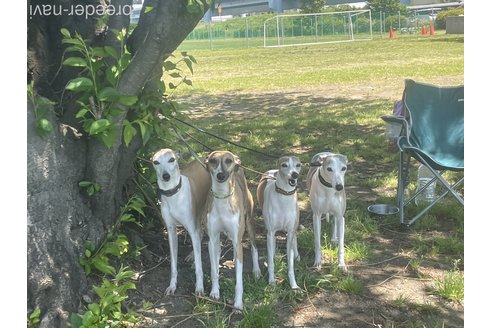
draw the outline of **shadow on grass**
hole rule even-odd
[[[250,94],[195,95],[181,100],[188,122],[219,136],[259,151],[264,155],[228,144],[185,126],[177,124],[201,143],[185,137],[190,146],[201,155],[215,149],[227,149],[240,156],[249,181],[249,189],[255,193],[260,172],[275,168],[276,157],[286,154],[296,154],[306,164],[315,153],[327,150],[344,154],[349,158],[350,165],[346,175],[346,184],[348,197],[346,217],[346,248],[361,242],[369,245],[370,253],[367,258],[349,263],[350,278],[363,286],[362,293],[352,294],[338,290],[335,284],[344,278],[336,273],[336,261],[325,264],[319,273],[310,267],[315,258],[312,246],[312,224],[309,205],[302,207],[300,222],[307,237],[304,241],[299,239],[299,250],[302,260],[295,265],[298,284],[302,287],[306,281],[308,286],[324,281],[321,287],[301,297],[290,292],[285,273],[278,273],[282,280],[277,287],[283,296],[275,300],[278,291],[266,286],[266,268],[262,265],[263,280],[255,283],[251,278],[251,258],[248,248],[244,253],[244,296],[247,311],[266,299],[275,301],[274,321],[277,326],[336,327],[463,327],[463,307],[429,294],[435,280],[451,269],[454,261],[464,259],[462,245],[453,241],[443,243],[442,238],[463,238],[463,211],[448,210],[447,202],[431,214],[435,219],[426,221],[426,217],[420,218],[423,223],[402,231],[397,217],[381,219],[368,216],[367,206],[375,202],[389,203],[395,201],[398,154],[388,148],[384,124],[380,116],[391,112],[393,103],[387,99],[356,99],[325,96],[310,97],[304,94],[284,93]],[[226,300],[234,295],[234,268],[223,266],[221,270],[221,294]],[[184,265],[180,270],[181,293],[190,294],[193,290],[194,273],[190,265]],[[267,250],[264,224],[262,218],[256,218],[260,264],[265,261]],[[206,280],[205,289],[207,294],[210,287],[208,275],[210,269],[205,236],[202,258]],[[178,316],[192,308],[192,304],[180,307],[172,298],[173,305],[165,307],[169,314]],[[155,272],[164,290],[170,273],[167,266]],[[230,260],[232,254],[229,242],[223,239],[223,259]],[[277,252],[285,254],[285,237],[280,234],[277,238]],[[244,318],[240,315],[228,320],[229,327],[235,327]],[[330,225],[323,221],[321,233],[331,236]],[[203,326],[212,326],[213,319],[201,319]],[[163,252],[168,255],[167,242],[162,241]],[[192,249],[188,241],[187,250],[180,250],[180,254],[186,254]],[[197,326],[197,320],[188,320],[189,327]],[[303,167],[300,180],[304,181],[307,168]],[[307,199],[305,188],[300,194],[300,199]],[[410,270],[409,265],[412,260],[419,265]],[[281,261],[285,267],[285,256]]]

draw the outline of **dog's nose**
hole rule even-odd
[[[336,184],[335,188],[336,188],[337,191],[340,191],[345,187],[341,184]]]
[[[170,179],[170,174],[166,172],[166,173],[163,174],[162,177],[164,181],[169,181]]]
[[[222,172],[218,172],[216,176],[218,181],[220,182],[224,181],[226,177],[224,173]]]
[[[291,175],[291,176],[293,179],[297,179],[299,176],[300,175],[296,172],[293,172]]]

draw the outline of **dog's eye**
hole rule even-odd
[[[218,161],[214,158],[213,158],[208,161],[208,162],[213,165],[215,165],[217,162]]]
[[[175,162],[175,158],[170,158],[168,162],[171,163]]]
[[[341,171],[342,169],[342,171],[346,171],[347,168],[346,167],[342,167]]]
[[[299,162],[297,165],[296,163],[296,167],[300,167],[301,165]]]
[[[330,166],[329,168],[328,166],[327,171],[332,172],[333,170]]]
[[[281,166],[285,168],[289,166],[285,163],[282,163]]]
[[[153,161],[154,166],[155,165],[159,165],[160,164],[159,161],[155,160],[156,161]]]
[[[225,159],[225,163],[229,165],[230,164],[234,161],[231,160],[233,159],[227,158]]]

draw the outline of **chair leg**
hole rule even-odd
[[[404,207],[405,203],[404,196],[405,188],[407,187],[409,179],[408,173],[409,169],[409,165],[410,157],[404,153],[405,152],[400,151],[400,156],[398,174],[397,202],[399,210],[400,218],[400,224],[404,224]]]

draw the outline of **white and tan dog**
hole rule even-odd
[[[344,259],[344,238],[345,220],[344,216],[346,209],[346,196],[344,186],[344,178],[347,168],[347,157],[340,154],[335,154],[328,152],[322,152],[313,156],[307,178],[307,187],[309,191],[310,202],[313,213],[313,221],[315,256],[314,266],[319,269],[322,263],[321,246],[321,216],[325,213],[328,222],[331,213],[335,218],[332,224],[332,242],[338,242],[338,265],[345,273],[347,270]]]
[[[177,267],[178,245],[176,228],[179,224],[184,227],[191,237],[196,278],[195,293],[201,296],[204,292],[201,253],[202,225],[205,213],[207,196],[211,186],[210,176],[204,166],[197,160],[190,162],[181,172],[178,163],[178,154],[170,149],[161,149],[154,154],[152,160],[157,175],[158,195],[162,217],[167,228],[171,260],[171,276],[170,283],[166,291],[167,295],[174,294],[176,289],[178,272]]]
[[[211,265],[211,279],[212,285],[210,297],[218,300],[220,296],[219,285],[219,265],[221,250],[220,235],[223,231],[232,242],[234,253],[236,280],[234,304],[234,309],[243,310],[243,255],[242,238],[246,227],[251,244],[251,249],[253,264],[253,272],[256,279],[260,276],[260,270],[258,262],[258,253],[255,242],[255,231],[253,215],[253,199],[248,187],[239,157],[228,151],[214,151],[207,156],[205,162],[212,180],[212,186],[208,197],[206,226],[209,239],[208,245]]]
[[[299,289],[295,279],[294,266],[294,259],[298,257],[296,233],[299,223],[299,208],[297,202],[297,181],[301,168],[301,164],[298,158],[294,156],[284,156],[279,159],[277,163],[278,169],[268,171],[263,174],[257,189],[257,199],[263,215],[267,232],[268,270],[270,284],[275,284],[274,263],[275,247],[275,235],[277,231],[283,231],[287,232],[287,244],[286,248],[288,268],[288,276],[290,285],[292,289]]]

